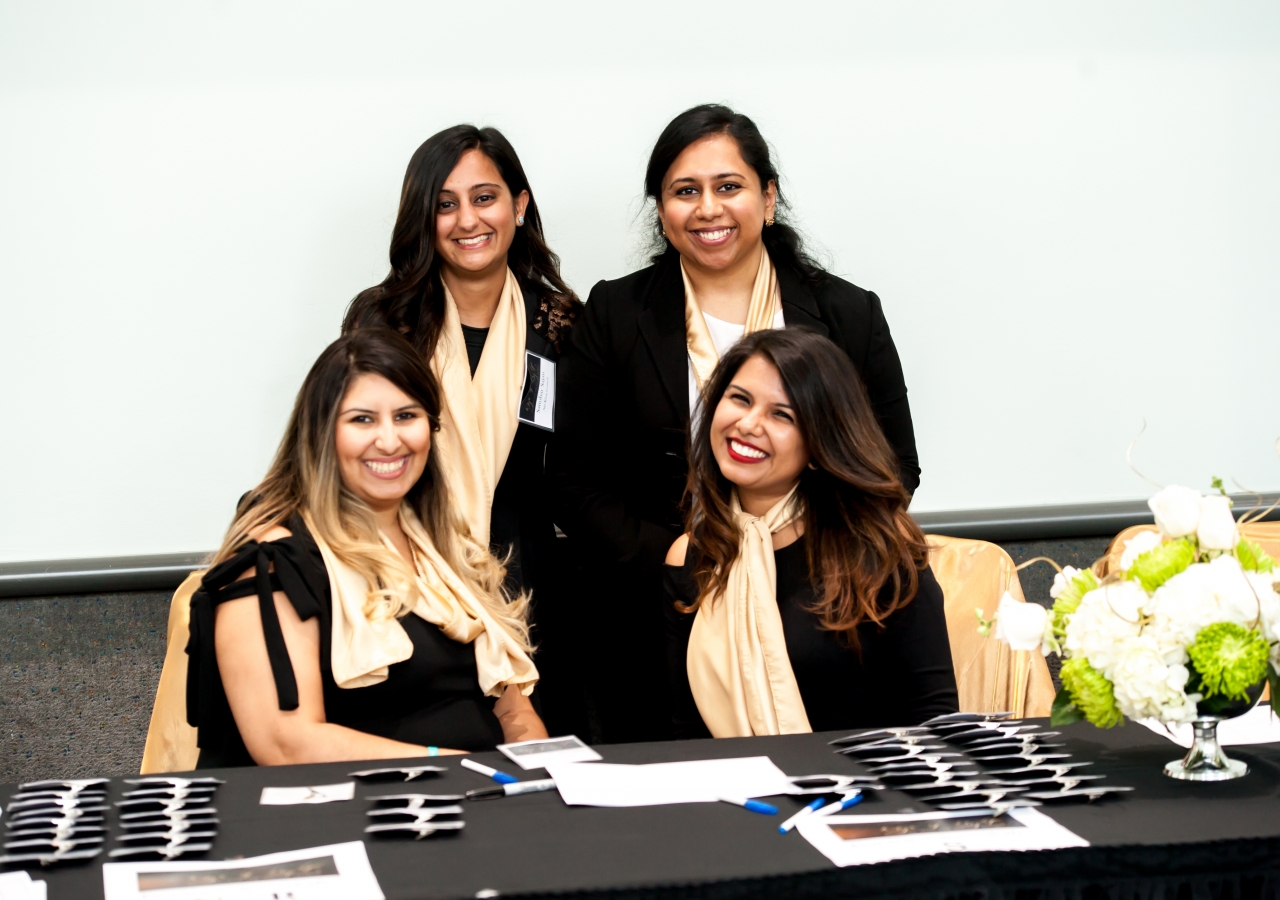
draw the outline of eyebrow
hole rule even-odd
[[[376,414],[378,410],[354,407],[342,410],[339,415],[345,415],[353,413],[367,413]],[[419,403],[412,403],[393,410],[393,412],[401,412],[416,409],[426,409]]]
[[[471,191],[483,188],[489,188],[501,190],[502,186],[496,183],[488,183],[487,182],[473,185],[465,190]],[[447,188],[441,188],[440,193],[443,194],[456,194],[454,190]]]
[[[710,176],[712,180],[731,178],[736,178],[745,180],[745,176],[740,173],[732,172],[728,172]],[[699,180],[692,176],[686,176],[672,180],[671,184],[686,182],[696,182]]]
[[[755,399],[754,395],[748,390],[735,383],[731,382],[726,391],[727,394],[729,390],[737,390],[753,400]],[[771,404],[774,407],[779,407],[789,409],[793,409],[792,405],[788,402],[776,402]]]

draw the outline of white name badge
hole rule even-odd
[[[518,413],[519,420],[548,431],[554,431],[554,413],[556,374],[556,363],[530,351],[526,351],[526,366]]]

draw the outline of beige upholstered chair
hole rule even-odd
[[[151,718],[141,766],[141,775],[190,770],[195,768],[199,752],[196,743],[196,729],[188,725],[186,719],[186,686],[188,658],[186,652],[189,634],[190,599],[200,585],[205,570],[199,570],[189,575],[176,591],[171,602],[167,632],[167,650]]]
[[[1016,600],[1025,602],[1014,563],[1004,548],[989,542],[927,534],[932,569],[942,589],[961,712],[1009,711],[1025,717],[1047,717],[1050,713],[1055,692],[1046,661],[1038,651],[1012,651],[1005,642],[979,636],[976,612],[979,608],[988,619],[993,615],[1006,588]]]

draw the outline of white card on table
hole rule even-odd
[[[337,784],[302,787],[264,787],[260,797],[260,805],[286,805],[315,804],[351,800],[354,795],[355,782],[347,782]]]
[[[551,764],[596,761],[602,758],[598,753],[575,736],[569,736],[529,741],[519,743],[498,745],[497,749],[525,770],[541,769]]]
[[[718,802],[723,798],[751,798],[790,794],[794,787],[786,775],[767,757],[749,757],[635,765],[596,763],[554,763],[547,767],[564,802],[569,805],[616,807],[645,806],[702,802]]]
[[[556,363],[530,351],[526,351],[526,365],[518,413],[519,420],[548,431],[554,431],[554,411],[556,380]]]

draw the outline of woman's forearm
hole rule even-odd
[[[246,744],[256,763],[260,765],[276,765],[380,759],[423,757],[429,754],[425,746],[396,741],[343,726],[324,722],[296,723],[265,740],[253,740],[249,734],[245,734]],[[467,751],[439,748],[438,753],[442,755],[462,754]]]

